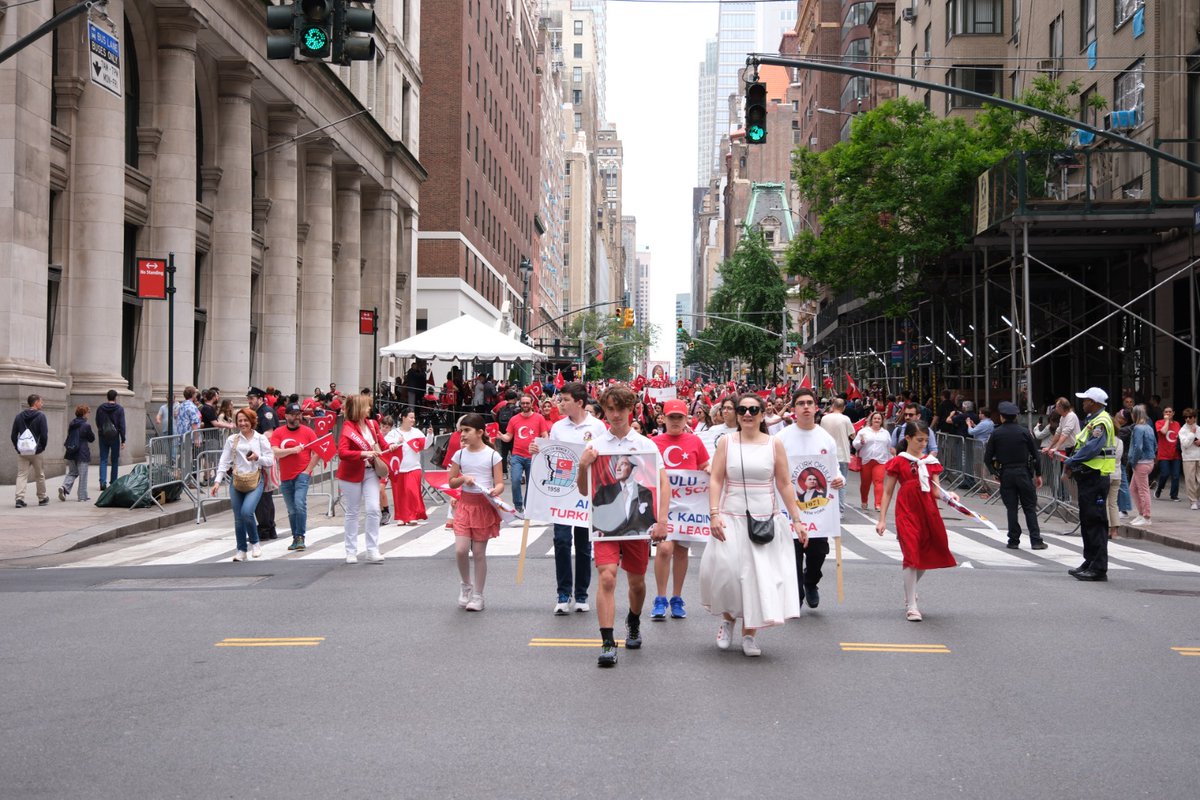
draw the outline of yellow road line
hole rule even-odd
[[[529,647],[594,647],[599,646],[603,643],[601,639],[571,638],[548,638],[534,637],[529,643]],[[618,646],[624,645],[624,640],[614,640]]]
[[[326,637],[228,637],[213,645],[219,647],[272,647],[295,646],[315,646],[320,645]]]
[[[895,647],[889,648],[867,647],[844,647],[840,649],[844,652],[896,653],[947,654],[952,652],[946,648],[935,649],[925,648],[913,648]]]
[[[1184,656],[1200,656],[1200,647],[1194,647],[1190,646],[1188,647],[1172,647],[1171,649]]]
[[[939,644],[926,644],[904,643],[878,643],[856,642],[840,642],[839,646],[874,647],[920,647],[943,648],[947,645]]]
[[[214,646],[219,647],[294,647],[317,646],[322,643],[316,641],[276,642],[223,642],[215,643]]]

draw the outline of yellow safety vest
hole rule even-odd
[[[1082,465],[1095,470],[1106,476],[1111,475],[1116,468],[1115,445],[1115,428],[1113,420],[1106,410],[1101,410],[1087,422],[1075,439],[1075,450],[1079,449],[1091,439],[1092,432],[1097,425],[1104,426],[1106,437],[1105,445],[1100,454],[1082,463]]]

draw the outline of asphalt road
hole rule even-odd
[[[524,586],[515,585],[515,558],[492,558],[486,612],[471,615],[456,607],[457,576],[450,556],[351,566],[331,561],[0,571],[0,798],[157,798],[284,797],[521,798],[608,797],[1193,798],[1200,736],[1200,657],[1185,657],[1171,647],[1200,646],[1200,577],[1134,567],[1099,585],[1075,582],[1058,566],[937,570],[921,581],[923,623],[904,621],[899,566],[867,560],[846,564],[846,601],[839,605],[830,568],[819,609],[758,637],[765,653],[759,660],[714,648],[715,622],[699,606],[695,558],[685,595],[692,617],[644,624],[644,649],[621,652],[617,670],[596,669],[597,647],[531,647],[532,638],[596,638],[595,614],[553,617],[553,559],[530,558]],[[313,644],[261,647],[217,646],[230,638],[323,636]],[[942,645],[947,652],[845,651],[842,643]],[[1198,564],[1200,555],[1139,543],[1143,550]],[[202,580],[228,580],[228,588],[187,588]]]

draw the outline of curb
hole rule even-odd
[[[1200,551],[1200,542],[1182,538],[1168,534],[1157,533],[1148,529],[1126,525],[1120,525],[1119,530],[1119,536],[1123,538],[1144,540],[1190,551]]]

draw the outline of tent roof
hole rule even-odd
[[[546,358],[545,354],[503,334],[473,317],[464,315],[409,338],[381,348],[380,355],[385,356],[446,360],[471,360],[516,362],[521,361],[540,361]]]

